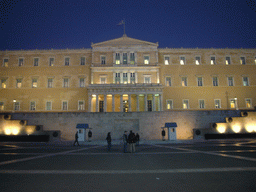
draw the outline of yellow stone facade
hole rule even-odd
[[[231,109],[253,109],[256,105],[256,49],[213,49],[186,49],[158,48],[158,44],[131,38],[124,35],[123,37],[103,42],[92,44],[91,48],[85,49],[45,50],[34,50],[0,51],[0,111],[5,112],[102,112],[125,112],[148,111],[184,110],[208,110]]]

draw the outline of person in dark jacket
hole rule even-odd
[[[75,135],[75,140],[73,145],[75,146],[76,142],[78,146],[80,146],[78,142],[78,130]]]
[[[91,142],[92,132],[93,131],[89,130],[88,135],[88,141]]]
[[[106,140],[107,140],[108,146],[108,151],[112,150],[111,149],[111,132],[108,132]]]
[[[166,136],[165,131],[163,128],[162,133],[162,140],[165,141],[165,134]]]
[[[140,137],[138,133],[137,132],[135,137],[136,143],[136,145],[139,145]]]
[[[135,135],[131,130],[130,133],[128,136],[129,150],[130,154],[131,153],[135,152],[135,141],[136,143],[135,139]]]

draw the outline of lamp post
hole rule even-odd
[[[13,99],[13,106],[14,104],[13,109],[13,114],[15,110],[15,107],[16,99]]]

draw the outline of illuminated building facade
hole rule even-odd
[[[85,49],[45,50],[36,50],[0,51],[0,58],[0,111],[5,112],[121,112],[156,111],[181,110],[200,110],[253,109],[256,105],[256,49],[213,49],[158,48],[158,44],[131,38],[124,35],[123,37],[103,42],[92,44],[91,48]]]

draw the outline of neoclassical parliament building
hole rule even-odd
[[[12,50],[0,51],[0,109],[2,113],[17,112],[127,112],[185,110],[201,110],[252,109],[256,106],[256,49],[233,49],[225,48],[221,49],[211,48],[158,48],[159,44],[135,39],[124,35],[120,38],[91,44],[91,48],[83,49],[59,49],[41,50]]]

